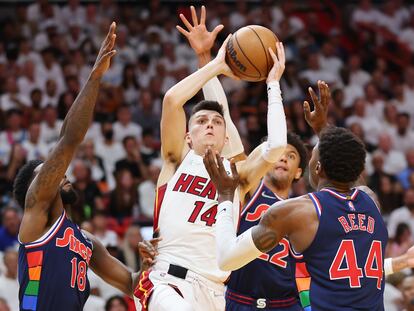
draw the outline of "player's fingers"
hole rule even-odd
[[[272,58],[274,63],[278,63],[279,61],[277,57],[272,48],[269,47],[268,50],[269,50],[269,54],[270,54]]]
[[[215,172],[214,170],[216,165],[212,163],[211,158],[211,149],[207,149],[207,150],[203,158],[203,161],[207,171],[208,172],[211,179],[215,178]]]
[[[231,170],[233,179],[237,181],[239,180],[239,175],[236,167],[236,163],[235,162],[231,162]]]
[[[227,46],[228,42],[230,39],[232,35],[233,34],[229,34],[225,40],[220,48],[220,50],[225,50]]]
[[[284,47],[282,42],[278,42],[277,45],[277,55],[279,60],[281,64],[284,64],[285,62],[285,54]]]
[[[186,37],[190,34],[190,33],[180,26],[178,25],[177,24],[176,28],[180,33]]]
[[[308,102],[306,101],[304,101],[303,106],[305,120],[310,120],[311,115],[310,106]]]
[[[116,53],[116,50],[112,50],[108,52],[102,56],[102,61],[112,58]]]
[[[189,7],[191,8],[191,12],[193,24],[195,26],[199,25],[198,24],[198,20],[195,7],[193,6]]]
[[[201,14],[200,21],[200,25],[205,25],[206,17],[206,10],[204,4],[201,8]]]
[[[221,24],[217,26],[213,29],[212,33],[214,37],[216,37],[220,31],[224,28],[224,25]]]
[[[106,37],[105,38],[104,42],[107,42],[115,32],[116,27],[116,23],[113,21],[110,26],[109,30]]]
[[[193,27],[187,19],[183,14],[180,14],[179,16],[184,25],[188,28],[187,29],[191,31]]]
[[[157,237],[159,238],[154,238],[149,241],[153,246],[156,246],[162,239],[162,237]]]
[[[223,162],[219,153],[217,152],[215,152],[215,156],[218,168],[219,174],[222,176],[227,176],[227,174],[223,164]]]
[[[330,92],[328,84],[326,82],[322,81],[322,83],[321,87],[323,95],[323,99],[324,99],[322,103],[325,109],[328,106],[330,98]]]
[[[308,90],[312,100],[314,104],[315,108],[315,110],[318,105],[319,101],[317,96],[315,92],[313,91],[312,87],[309,87]]]
[[[112,50],[115,44],[116,38],[116,34],[112,34],[112,35],[105,50],[108,51]]]

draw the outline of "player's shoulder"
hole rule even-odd
[[[287,213],[296,215],[297,216],[301,215],[306,216],[310,213],[314,213],[314,210],[312,200],[309,198],[308,194],[297,197],[285,200],[279,201],[273,204],[273,208],[283,210]]]

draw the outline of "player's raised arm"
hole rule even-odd
[[[211,50],[218,34],[222,30],[224,26],[220,24],[213,29],[213,31],[209,32],[206,27],[206,10],[205,6],[201,6],[201,13],[199,21],[198,19],[195,8],[191,5],[192,20],[192,24],[188,21],[184,15],[180,13],[180,18],[185,26],[186,30],[180,26],[177,26],[178,31],[185,36],[189,42],[190,45],[196,54],[198,59],[198,63],[200,68],[206,65],[211,59]],[[238,131],[231,118],[227,98],[223,88],[218,78],[214,77],[203,86],[203,92],[205,100],[211,100],[219,102],[223,107],[224,118],[226,122],[226,129],[228,138],[228,142],[223,149],[222,154],[225,158],[233,158],[245,153],[244,152],[244,148]]]
[[[156,238],[149,241],[145,241],[145,243],[140,243],[139,247],[142,260],[141,270],[136,273],[131,272],[130,269],[117,259],[109,254],[109,253],[102,243],[91,234],[84,231],[84,232],[93,243],[94,247],[90,263],[90,266],[94,272],[106,282],[122,291],[122,292],[131,297],[133,296],[133,291],[136,285],[139,273],[148,270],[149,267],[153,265],[156,252],[156,247],[161,238]]]
[[[101,78],[109,67],[111,58],[115,55],[116,51],[113,49],[116,37],[115,33],[116,25],[112,23],[108,33],[102,45],[93,68],[87,82],[84,86],[71,107],[66,117],[62,128],[62,132],[59,140],[37,173],[27,192],[25,204],[25,212],[19,234],[20,238],[23,242],[30,241],[33,236],[40,236],[44,230],[48,220],[47,214],[52,206],[58,207],[62,207],[62,203],[58,204],[54,204],[58,192],[59,186],[63,179],[70,162],[78,146],[82,141],[89,127],[92,118]]]
[[[183,107],[187,101],[193,97],[203,86],[210,79],[220,74],[224,74],[230,76],[234,76],[225,61],[225,53],[226,46],[229,36],[220,49],[216,58],[203,67],[181,81],[168,90],[164,97],[161,121],[161,132],[162,156],[167,163],[172,163],[176,165],[180,164],[183,154],[186,130],[186,124],[185,113]]]
[[[256,148],[248,157],[245,161],[238,163],[238,167],[241,183],[240,193],[242,198],[252,187],[256,186],[259,181],[281,156],[285,149],[287,144],[287,130],[286,119],[283,106],[281,92],[279,82],[285,68],[285,57],[283,45],[280,41],[276,44],[277,52],[277,57],[271,48],[268,49],[272,57],[274,64],[268,75],[267,82],[268,102],[267,124],[268,132],[268,140]]]

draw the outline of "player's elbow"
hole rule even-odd
[[[164,96],[163,101],[163,109],[166,108],[173,106],[178,105],[177,96],[173,90],[171,89],[169,90],[168,90]]]
[[[230,260],[226,260],[223,256],[218,256],[217,261],[218,259],[218,265],[220,270],[225,271],[231,271],[235,270],[235,267],[234,269],[233,264]]]

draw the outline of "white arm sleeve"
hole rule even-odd
[[[206,100],[213,100],[219,102],[223,107],[224,117],[226,124],[227,135],[229,139],[223,150],[222,155],[226,158],[230,158],[240,154],[244,152],[244,148],[239,134],[237,129],[231,118],[227,99],[223,88],[218,78],[214,77],[206,83],[203,87],[203,95]]]
[[[242,234],[236,237],[236,231],[233,218],[233,203],[229,201],[225,201],[218,205],[218,215],[216,225],[216,233],[217,255],[218,264],[220,269],[226,271],[234,271],[245,265],[262,254],[262,252],[258,250],[254,243],[252,236],[252,229],[247,230]]]
[[[267,118],[268,138],[266,144],[263,144],[262,151],[263,157],[267,162],[274,163],[279,159],[287,144],[287,130],[286,119],[284,110],[279,82],[274,80],[267,85],[268,99],[268,111]]]

